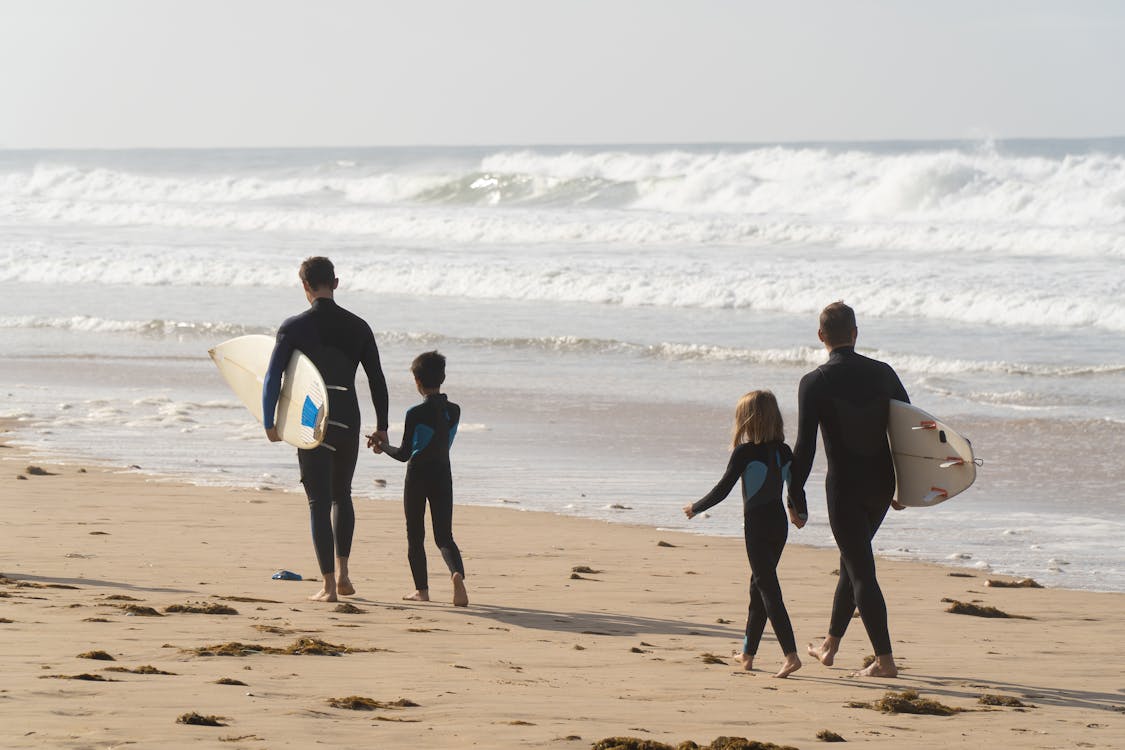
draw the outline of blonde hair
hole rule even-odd
[[[784,442],[784,429],[783,420],[774,394],[768,390],[756,390],[746,394],[741,398],[736,407],[732,443],[732,449],[744,443]]]

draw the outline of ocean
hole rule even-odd
[[[464,410],[454,454],[456,502],[509,506],[720,535],[742,534],[738,491],[706,517],[687,522],[679,508],[707,492],[725,468],[734,404],[748,389],[774,389],[794,440],[797,383],[826,357],[816,338],[817,312],[839,298],[858,311],[860,351],[893,364],[915,403],[961,430],[983,461],[975,487],[939,507],[892,512],[875,540],[880,554],[1034,578],[1047,586],[1125,592],[1125,139],[1102,140],[641,146],[290,149],[278,150],[0,151],[0,416],[17,420],[14,442],[44,457],[112,465],[204,484],[257,487],[278,492],[278,502],[303,503],[293,450],[268,443],[208,360],[207,348],[234,335],[274,332],[279,322],[307,306],[295,274],[303,257],[325,253],[337,264],[340,304],[365,317],[375,330],[391,392],[392,443],[417,396],[408,369],[414,355],[435,347],[449,357],[447,392]],[[401,495],[402,466],[383,457],[363,456],[355,481],[362,542],[363,500]],[[831,547],[824,505],[822,455],[809,482],[811,520],[790,541]],[[365,430],[374,428],[373,409],[365,403]]]

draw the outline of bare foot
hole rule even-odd
[[[852,676],[863,677],[870,677],[893,678],[897,677],[898,669],[892,654],[885,655],[877,655],[876,660],[866,667],[858,671],[854,672]]]
[[[335,602],[338,600],[336,590],[328,591],[324,589],[315,594],[308,597],[308,600],[319,602]]]
[[[348,596],[354,595],[356,592],[354,587],[350,580],[347,577],[337,580],[336,590],[339,595]]]
[[[779,678],[784,678],[801,668],[802,664],[795,651],[785,655],[785,661],[780,670],[772,677]]]
[[[421,590],[416,590],[411,594],[406,595],[402,597],[403,600],[412,601],[429,601],[428,589],[419,589]]]
[[[732,654],[732,658],[740,665],[741,669],[748,672],[753,670],[753,663],[754,655],[739,651]]]
[[[811,643],[807,645],[807,653],[811,656],[819,661],[825,666],[832,666],[834,662],[834,657],[839,647],[838,639],[827,636],[819,647]]]
[[[467,591],[464,583],[464,579],[462,573],[453,573],[451,577],[453,585],[453,602],[454,606],[464,607],[468,606],[469,602]]]

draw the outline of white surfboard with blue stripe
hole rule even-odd
[[[285,369],[275,420],[281,439],[297,448],[308,449],[317,447],[323,440],[328,420],[327,388],[320,373],[310,359],[301,352],[295,352]],[[247,335],[224,342],[209,350],[209,354],[233,392],[261,424],[262,422],[262,393],[263,381],[274,346],[274,339],[264,335]]]

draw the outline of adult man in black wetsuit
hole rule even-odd
[[[792,521],[800,528],[808,517],[804,487],[815,455],[818,426],[822,431],[827,461],[826,490],[829,521],[842,558],[827,636],[819,646],[810,644],[807,652],[829,667],[857,607],[877,659],[858,674],[862,676],[895,677],[897,673],[888,629],[886,605],[877,579],[871,542],[892,502],[895,486],[894,470],[886,434],[890,398],[908,402],[908,395],[891,366],[855,353],[857,328],[853,309],[838,301],[826,307],[820,315],[818,336],[830,353],[828,362],[802,377],[799,388],[798,432],[791,471],[789,502]]]
[[[351,497],[351,485],[359,451],[360,411],[354,383],[357,367],[362,364],[369,380],[371,398],[377,414],[377,435],[386,441],[388,424],[388,393],[374,336],[366,321],[335,304],[334,291],[339,285],[330,259],[312,256],[302,263],[299,273],[310,309],[285,321],[279,329],[263,387],[263,414],[267,437],[272,441],[281,440],[275,425],[275,411],[280,392],[282,375],[295,349],[304,353],[317,367],[327,386],[329,420],[323,443],[313,450],[297,450],[301,476],[309,503],[314,547],[325,586],[309,599],[334,603],[339,595],[355,594],[348,568],[355,518]]]

